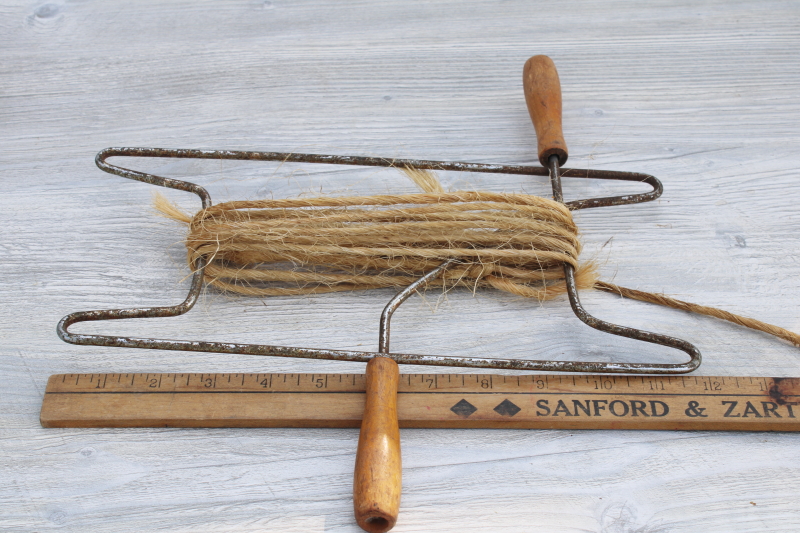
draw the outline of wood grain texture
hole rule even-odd
[[[544,2],[186,1],[0,1],[0,162],[2,234],[0,241],[0,376],[0,529],[11,531],[359,531],[352,518],[352,475],[358,435],[354,429],[41,429],[37,418],[48,374],[77,372],[362,372],[365,365],[67,346],[54,335],[56,321],[73,310],[178,303],[187,287],[181,229],[151,212],[151,187],[101,173],[92,162],[97,151],[110,145],[276,150],[536,164],[536,141],[523,96],[519,70],[530,55],[547,54],[558,66],[564,101],[563,126],[572,166],[646,172],[664,181],[664,196],[654,203],[589,210],[575,214],[585,242],[583,257],[597,259],[604,280],[749,315],[799,332],[800,164],[800,7],[792,1],[631,2],[574,0],[559,3],[558,15]],[[403,430],[404,493],[398,531],[697,532],[795,532],[800,529],[798,435],[537,430]],[[393,318],[392,347],[408,352],[537,358],[672,361],[680,355],[592,331],[574,318],[565,299],[540,305],[493,292],[458,291],[409,299]],[[80,331],[353,349],[377,346],[378,315],[392,294],[391,290],[299,298],[241,299],[208,291],[190,314],[172,319],[81,326]],[[735,325],[588,292],[581,299],[599,318],[687,338],[705,355],[699,375],[794,376],[800,372],[798,349]],[[142,161],[136,167],[202,183],[216,200],[321,194],[413,192],[412,183],[390,171],[187,161]],[[549,194],[543,179],[443,173],[444,187]],[[566,199],[626,192],[630,186],[565,180]],[[170,190],[169,197],[193,211],[196,199]]]
[[[369,363],[366,374],[227,374],[223,373],[69,374],[51,375],[48,381],[40,415],[41,426],[51,428],[165,427],[281,427],[336,428],[361,427],[356,461],[355,508],[373,506],[358,502],[380,476],[397,489],[390,499],[399,501],[400,455],[399,428],[588,429],[637,429],[717,431],[800,431],[800,378],[774,378],[734,376],[630,376],[602,374],[525,374],[515,375],[471,374],[403,374],[400,380],[387,358],[377,357]],[[388,366],[389,372],[374,372],[377,364]],[[395,522],[397,503],[391,505]]]
[[[399,374],[399,365],[391,359],[384,357],[376,357],[367,363],[365,378],[365,404],[360,428],[354,475],[353,497],[355,518],[360,527],[370,533],[383,533],[392,529],[397,521],[401,501],[402,479],[401,447],[398,422],[397,397]]]
[[[543,166],[548,167],[550,155],[558,155],[559,165],[563,166],[566,162],[568,157],[568,149],[563,136],[562,119],[562,107],[561,88],[556,67],[551,58],[544,55],[537,55],[528,59],[523,68],[523,88],[528,109],[537,137],[537,149],[539,161]]]

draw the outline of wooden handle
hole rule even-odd
[[[549,156],[556,154],[559,158],[559,164],[564,166],[568,157],[567,147],[563,137],[562,126],[562,106],[560,82],[555,65],[549,57],[544,55],[538,55],[530,58],[525,64],[523,71],[523,84],[527,106],[537,134],[539,162],[547,168]]]
[[[359,438],[354,477],[354,509],[357,522],[360,527],[369,533],[383,533],[393,528],[398,516],[401,493],[401,457],[397,409],[397,395],[399,372],[397,363],[391,359],[377,356],[368,363],[366,371],[366,401]]]

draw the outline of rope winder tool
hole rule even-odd
[[[576,316],[587,325],[600,331],[681,350],[688,355],[688,361],[672,364],[637,362],[591,362],[478,358],[410,354],[389,352],[390,322],[393,312],[410,296],[460,262],[445,251],[437,258],[437,266],[403,289],[386,306],[379,321],[379,347],[377,352],[367,352],[214,342],[198,340],[171,340],[71,333],[69,328],[78,322],[177,316],[188,312],[196,302],[203,286],[209,259],[202,257],[195,258],[189,293],[183,302],[175,306],[76,312],[63,318],[57,326],[58,336],[69,344],[225,353],[366,362],[366,402],[362,420],[354,475],[354,511],[359,526],[369,532],[385,532],[394,526],[398,515],[401,491],[401,466],[399,431],[397,415],[398,364],[430,365],[531,371],[636,374],[677,374],[690,372],[700,366],[701,354],[695,346],[681,339],[609,323],[590,315],[580,303],[573,264],[564,261],[556,267],[561,269],[570,305]],[[561,168],[569,157],[561,126],[561,88],[555,65],[547,56],[534,56],[525,63],[523,78],[526,101],[537,135],[539,167],[348,156],[287,153],[144,148],[107,148],[96,156],[97,167],[109,173],[159,186],[191,192],[199,196],[204,210],[213,207],[208,191],[194,183],[162,177],[117,166],[106,161],[112,157],[180,158],[271,161],[371,166],[538,176],[548,176],[555,200],[570,211],[647,202],[658,198],[663,191],[659,180],[647,174],[601,170]],[[653,187],[648,193],[565,201],[562,190],[562,178],[617,180],[645,183]]]

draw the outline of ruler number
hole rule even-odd
[[[720,391],[721,389],[721,385],[719,381],[707,381],[709,382],[703,381],[704,386],[704,390],[707,391],[713,390],[714,391]]]
[[[613,382],[609,379],[603,379],[594,381],[595,385],[595,390],[609,390],[613,388]],[[651,390],[652,388],[652,381],[651,383]]]
[[[544,389],[546,385],[544,380],[540,379],[539,379],[535,381],[537,390],[538,389]]]
[[[213,386],[214,382],[212,378],[210,377],[203,380],[202,381],[204,385],[204,387],[209,388],[210,388]]]
[[[265,378],[258,383],[264,388],[268,388],[269,386],[269,382],[268,378]]]
[[[324,377],[319,377],[317,378],[312,380],[316,388],[322,388],[326,386]]]
[[[158,386],[158,381],[160,381],[156,378],[151,378],[148,383],[148,387],[153,388],[159,387]]]
[[[480,380],[480,386],[483,390],[484,389],[492,388],[492,386],[490,378],[485,378]]]

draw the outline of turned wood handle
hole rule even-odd
[[[359,438],[354,477],[354,509],[357,522],[360,527],[369,533],[382,533],[390,530],[395,524],[399,510],[401,491],[401,457],[397,409],[397,395],[399,372],[397,363],[390,358],[376,357],[367,364],[366,375],[366,401]]]
[[[568,157],[567,147],[563,137],[562,126],[562,106],[560,82],[555,65],[549,57],[544,55],[536,55],[526,61],[523,71],[523,84],[527,106],[536,131],[538,143],[538,154],[540,163],[547,168],[549,156],[556,154],[559,158],[559,164],[564,166]]]

